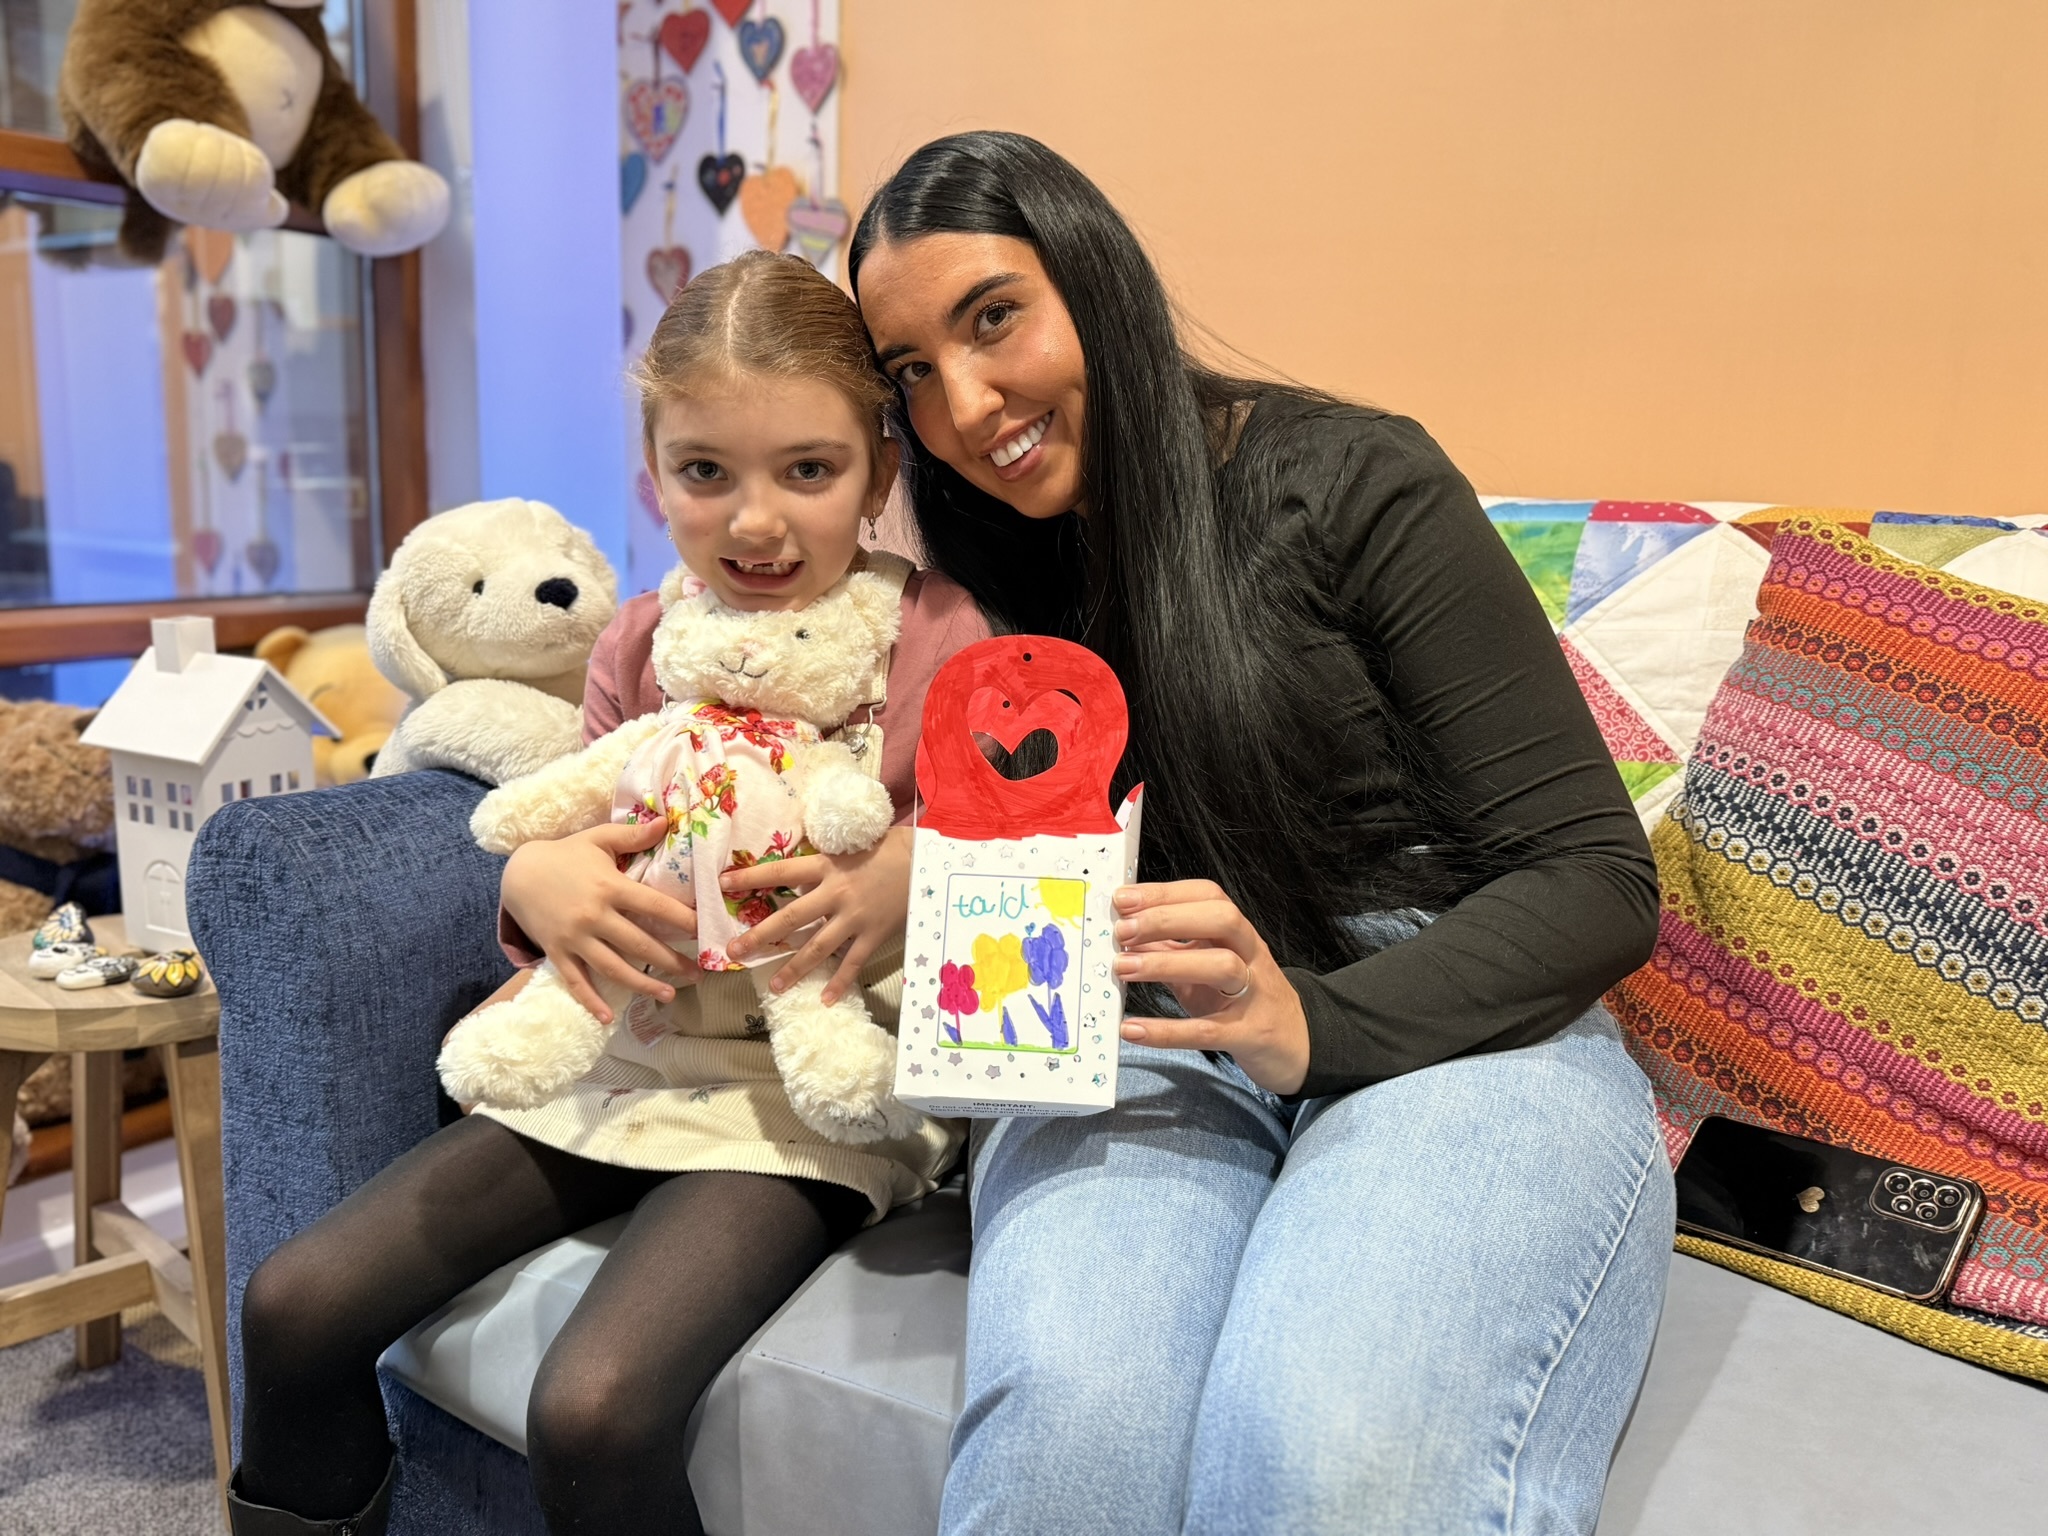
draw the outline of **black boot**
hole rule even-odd
[[[227,1498],[231,1536],[386,1536],[396,1468],[395,1458],[380,1488],[361,1512],[338,1520],[312,1521],[279,1509],[249,1503],[241,1497],[239,1468],[231,1479]]]

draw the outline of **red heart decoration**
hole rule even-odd
[[[203,332],[193,330],[182,333],[181,345],[186,360],[196,378],[203,376],[213,353],[213,340]]]
[[[730,26],[737,27],[740,20],[752,6],[753,0],[713,0],[714,6]]]
[[[822,43],[797,50],[791,59],[790,78],[799,96],[815,115],[835,86],[839,70],[839,56],[836,47],[829,43]]]
[[[636,79],[626,88],[625,99],[627,126],[650,159],[657,164],[664,160],[682,129],[689,103],[688,91],[681,81],[670,76],[658,80]]]
[[[650,250],[645,262],[647,277],[662,302],[665,306],[687,282],[691,274],[692,264],[690,253],[681,245],[666,247],[657,247]]]
[[[223,539],[218,531],[209,527],[196,530],[190,535],[189,546],[192,554],[210,577],[215,570],[223,552]]]
[[[216,337],[222,342],[226,342],[234,328],[238,313],[236,301],[232,297],[217,293],[208,300],[207,309],[209,323]]]
[[[686,73],[691,70],[708,42],[710,31],[708,12],[693,10],[664,17],[658,29],[658,43]]]
[[[245,561],[262,586],[268,587],[279,568],[280,552],[275,542],[267,538],[261,537],[249,542],[244,549]]]

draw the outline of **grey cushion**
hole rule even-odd
[[[1650,1370],[1611,1476],[1600,1536],[1832,1536],[2038,1533],[2048,1494],[2048,1393],[1932,1353],[1716,1267],[1680,1256],[1673,1259],[1670,1291]],[[968,1236],[963,1198],[947,1190],[863,1233],[819,1270],[716,1379],[687,1434],[690,1473],[711,1536],[902,1536],[934,1530],[951,1423],[960,1403]],[[540,1357],[619,1225],[606,1223],[503,1269],[392,1347],[385,1366],[416,1392],[516,1449],[524,1446],[524,1403]]]

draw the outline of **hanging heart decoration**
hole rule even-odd
[[[268,357],[257,357],[249,363],[246,376],[250,391],[260,409],[267,404],[277,385],[277,369]]]
[[[689,251],[678,244],[665,247],[655,247],[648,252],[645,265],[647,277],[662,303],[666,305],[687,282],[691,274],[692,262]]]
[[[792,204],[787,215],[787,224],[802,255],[814,265],[821,265],[836,244],[844,238],[850,226],[850,217],[843,203],[836,198],[823,200],[805,197]]]
[[[626,121],[630,132],[655,164],[663,163],[681,130],[689,105],[688,91],[680,80],[672,78],[634,80],[625,92]]]
[[[275,542],[266,537],[258,537],[244,546],[244,561],[263,587],[269,587],[280,565],[280,551]]]
[[[708,42],[710,31],[709,13],[695,10],[665,16],[661,21],[657,34],[659,44],[686,74],[691,70]]]
[[[738,194],[746,176],[745,159],[737,152],[721,156],[706,154],[698,163],[697,178],[701,189],[720,215],[725,214]]]
[[[839,71],[839,57],[837,48],[828,42],[795,51],[791,60],[790,79],[798,94],[812,113],[817,113],[835,86]]]
[[[645,154],[636,150],[622,156],[620,167],[621,216],[631,211],[645,188],[649,175],[649,164]]]
[[[785,41],[784,32],[780,21],[771,16],[759,22],[748,20],[737,25],[737,34],[741,55],[749,70],[759,82],[766,83],[782,53]]]
[[[739,201],[747,226],[762,247],[771,251],[781,251],[788,243],[790,230],[787,213],[799,194],[796,176],[787,166],[776,166],[749,177],[740,188]]]
[[[217,285],[235,254],[236,240],[232,233],[189,226],[183,234],[188,250],[192,255],[199,271],[209,285]]]
[[[231,430],[217,433],[213,440],[213,448],[216,461],[231,483],[237,481],[248,461],[248,440],[241,432]]]
[[[195,530],[189,537],[190,552],[210,577],[216,569],[224,549],[222,535],[216,529],[206,527]]]
[[[181,335],[181,345],[184,356],[196,379],[203,376],[213,353],[213,339],[201,331],[189,330]]]
[[[753,0],[713,0],[714,6],[730,26],[738,27],[741,19],[751,7]]]
[[[234,328],[238,314],[238,306],[233,298],[225,294],[216,294],[209,298],[207,305],[208,320],[214,334],[223,344],[227,341]]]

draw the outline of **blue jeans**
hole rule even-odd
[[[1647,1087],[1607,1013],[1597,1006],[1553,1039],[1525,1048],[1452,1060],[1345,1095],[1284,1107],[1226,1060],[1124,1045],[1117,1107],[1100,1116],[979,1123],[970,1183],[974,1224],[964,1410],[955,1429],[941,1531],[1066,1536],[1155,1536],[1159,1533],[1591,1532],[1612,1455],[1643,1375],[1661,1309],[1675,1219],[1672,1181]]]

